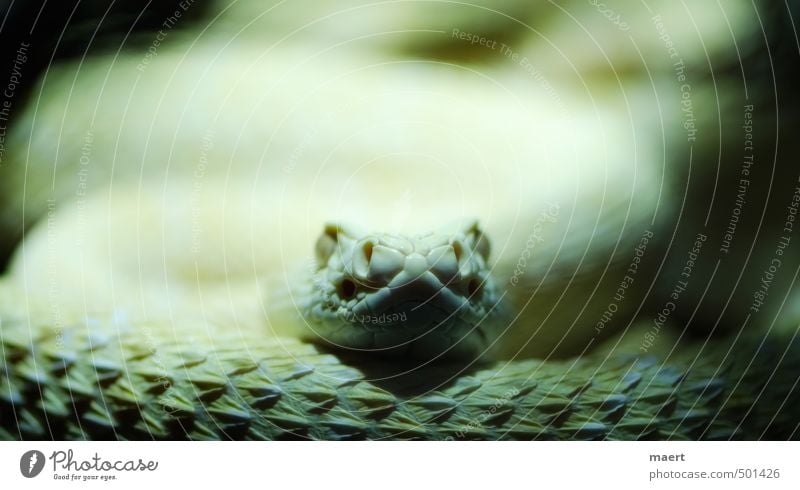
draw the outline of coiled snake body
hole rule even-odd
[[[27,163],[61,161],[54,191],[28,184],[28,211],[44,217],[18,250],[11,274],[2,282],[0,400],[2,438],[245,439],[302,438],[520,439],[745,438],[794,436],[796,345],[777,336],[671,349],[667,330],[660,339],[663,354],[642,353],[635,320],[657,259],[658,213],[675,205],[656,191],[660,170],[636,163],[658,154],[657,145],[596,105],[587,119],[554,120],[553,99],[522,97],[508,89],[511,80],[487,80],[455,67],[432,63],[367,64],[362,59],[314,68],[328,78],[317,82],[293,56],[250,65],[251,56],[190,65],[166,88],[162,77],[180,56],[165,49],[131,82],[138,59],[88,63],[78,72],[55,73],[46,88],[54,95],[39,108],[44,126],[92,105],[118,107],[122,94],[130,99],[124,114],[96,109],[87,117],[71,117],[62,144],[34,146]],[[18,143],[66,131],[22,123],[16,135]],[[600,342],[623,330],[632,341],[597,350]],[[638,284],[615,302],[607,292],[635,280]],[[161,109],[164,99],[174,108],[191,107],[199,122],[179,111]],[[236,92],[268,94],[262,99],[231,97]],[[254,68],[230,87],[225,77]],[[82,90],[73,94],[58,84],[74,84],[73,74]],[[596,153],[613,141],[611,156]]]

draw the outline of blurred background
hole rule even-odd
[[[7,80],[0,171],[0,261],[8,268],[20,239],[58,203],[59,209],[131,184],[158,189],[171,179],[190,179],[201,164],[208,193],[221,188],[233,174],[258,181],[262,167],[291,174],[298,161],[322,162],[331,155],[357,163],[386,148],[447,148],[453,159],[468,159],[473,150],[438,133],[366,132],[353,144],[359,151],[338,148],[354,128],[370,128],[375,110],[422,115],[441,125],[459,124],[474,129],[468,140],[490,157],[499,188],[510,185],[519,169],[539,168],[547,176],[553,161],[573,164],[587,182],[603,182],[602,191],[629,203],[658,229],[657,281],[666,292],[677,282],[698,233],[706,234],[705,257],[693,267],[690,300],[681,304],[673,316],[691,323],[694,335],[746,324],[759,282],[775,256],[798,181],[798,36],[794,24],[799,2],[730,0],[725,2],[574,0],[558,2],[517,0],[365,2],[300,0],[291,2],[233,1],[100,2],[67,0],[60,2],[3,2],[0,80]],[[760,322],[797,325],[798,301],[787,301],[800,264],[796,234],[764,300]],[[388,207],[396,215],[419,213],[444,190],[435,186],[409,205],[399,186]],[[566,201],[581,200],[603,212],[591,199],[568,188],[569,172],[545,191]],[[651,296],[642,314],[656,314],[665,298]],[[539,191],[520,186],[513,191],[518,202]],[[428,171],[407,166],[395,176]],[[505,174],[503,160],[517,158],[515,166]],[[374,95],[383,91],[395,95],[391,100]],[[597,232],[617,238],[616,229]],[[740,189],[746,166],[747,189]]]

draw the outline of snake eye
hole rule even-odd
[[[341,299],[350,299],[354,297],[356,292],[356,286],[355,282],[349,279],[343,279],[339,284],[337,288],[337,293]]]

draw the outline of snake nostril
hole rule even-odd
[[[467,291],[469,298],[474,299],[478,299],[480,295],[482,290],[480,281],[474,277],[468,282],[467,287]]]
[[[356,286],[355,282],[349,279],[343,279],[339,284],[337,288],[337,292],[339,296],[343,299],[350,299],[354,297],[356,292]]]

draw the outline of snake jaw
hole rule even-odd
[[[315,336],[328,343],[344,348],[408,353],[413,356],[436,356],[447,353],[448,357],[478,354],[487,347],[487,330],[497,323],[499,296],[488,266],[489,244],[475,221],[466,221],[426,235],[404,236],[388,234],[365,234],[352,227],[335,224],[326,225],[316,245],[318,268],[314,278],[313,291],[304,314]]]

